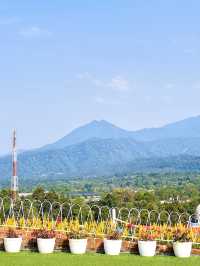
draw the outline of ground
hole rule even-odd
[[[146,258],[135,255],[127,255],[113,256],[109,256],[102,254],[75,255],[64,253],[57,253],[46,255],[39,254],[35,252],[23,252],[16,254],[9,254],[1,251],[0,256],[0,265],[3,266],[60,266],[64,265],[75,266],[123,266],[121,265],[128,266],[161,266],[187,266],[200,265],[200,257],[193,257],[186,259],[179,259],[172,256],[158,256],[151,258]]]

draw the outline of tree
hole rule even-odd
[[[33,192],[32,197],[34,200],[38,200],[41,201],[41,202],[45,200],[45,190],[41,187],[37,187]]]

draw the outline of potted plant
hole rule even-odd
[[[71,229],[70,233],[68,235],[69,240],[69,244],[70,250],[72,254],[84,254],[86,252],[87,244],[87,235],[83,227],[79,226],[81,227],[77,230],[78,229]]]
[[[7,236],[4,239],[4,247],[6,252],[15,253],[20,251],[22,242],[22,237],[18,235],[14,229],[9,229],[8,232]]]
[[[37,238],[37,242],[38,250],[39,252],[44,254],[53,253],[55,244],[55,232],[54,230],[50,230],[42,229],[37,231],[36,230],[35,234]]]
[[[149,257],[154,256],[156,252],[156,241],[157,235],[155,231],[150,228],[152,227],[143,227],[139,229],[138,239],[139,237],[138,244],[139,253],[141,256],[145,256]]]
[[[173,233],[173,247],[174,253],[176,257],[190,257],[192,248],[192,232],[190,229],[184,228],[177,228],[179,229],[175,229],[175,230]]]
[[[119,255],[120,253],[121,248],[122,244],[122,231],[120,229],[116,229],[116,230],[110,232],[104,240],[104,250],[107,255]]]

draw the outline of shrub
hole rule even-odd
[[[83,239],[87,238],[88,234],[85,229],[84,226],[80,225],[78,227],[76,223],[76,226],[70,228],[70,232],[67,234],[69,239]]]
[[[7,238],[19,238],[20,237],[16,232],[14,229],[9,228],[7,235]]]
[[[176,242],[191,242],[193,239],[192,233],[191,229],[185,228],[176,228],[173,232],[173,241]]]
[[[150,227],[146,226],[140,226],[138,229],[137,233],[136,234],[138,239],[142,241],[152,241],[156,240],[159,236],[158,232],[156,230],[149,226]]]
[[[37,238],[48,239],[56,238],[55,237],[56,235],[54,230],[40,229],[41,230],[36,230],[33,232],[33,236]]]

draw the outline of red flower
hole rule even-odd
[[[60,224],[61,222],[61,217],[59,215],[56,220],[56,225]]]
[[[127,228],[131,229],[135,227],[135,225],[130,223],[128,223],[127,226]]]

